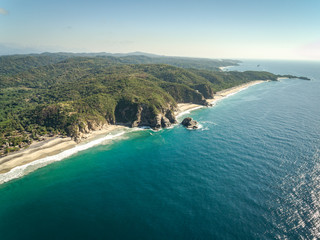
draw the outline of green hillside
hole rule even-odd
[[[63,135],[70,136],[77,140],[81,139],[81,134],[105,124],[120,124],[130,126],[136,126],[147,125],[154,128],[166,127],[175,122],[174,111],[177,103],[190,102],[204,105],[208,104],[206,99],[212,98],[214,92],[254,80],[276,80],[278,76],[265,72],[227,72],[204,70],[199,67],[195,68],[184,68],[166,64],[155,64],[153,58],[142,56],[115,57],[111,56],[88,57],[58,54],[44,54],[40,55],[21,55],[0,57],[0,154],[16,150],[27,145],[43,136]],[[202,61],[193,60],[195,66],[202,65]]]

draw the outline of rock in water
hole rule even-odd
[[[193,129],[197,129],[198,127],[198,122],[189,117],[186,118],[180,123],[187,128]]]

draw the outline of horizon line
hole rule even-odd
[[[162,54],[145,52],[141,51],[125,52],[115,52],[93,51],[92,52],[86,51],[47,51],[31,52],[31,51],[27,53],[19,53],[1,54],[0,52],[0,57],[6,56],[23,55],[39,55],[48,53],[49,54],[103,54],[120,55],[118,54],[125,55],[136,54],[136,56],[141,56],[152,57],[147,55],[154,55],[154,57],[162,57],[183,58],[203,59],[214,60],[260,60],[281,61],[304,61],[319,62],[320,60],[318,59],[310,59],[300,58],[302,59],[294,58],[290,59],[286,58],[261,58],[239,57],[227,57],[229,58],[223,57],[210,57],[188,56],[166,55]],[[118,57],[120,56],[116,56],[114,57]]]

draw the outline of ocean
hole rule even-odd
[[[0,185],[0,240],[18,239],[221,239],[320,239],[320,62],[245,60],[240,66],[227,68],[227,70],[264,70],[279,74],[290,74],[310,77],[311,81],[293,79],[258,84],[220,101],[215,107],[198,109],[184,116],[191,116],[202,125],[199,130],[188,130],[179,125],[172,128],[155,132],[151,130],[133,131],[112,139],[39,169],[23,177]]]

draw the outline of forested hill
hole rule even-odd
[[[213,92],[254,80],[276,80],[279,76],[266,72],[225,72],[209,70],[219,67],[208,60],[191,60],[179,62],[176,58],[165,61],[166,58],[161,58],[161,64],[155,63],[157,58],[142,56],[126,56],[122,57],[106,56],[91,57],[85,56],[75,56],[71,54],[51,54],[47,53],[38,55],[20,55],[0,57],[0,154],[16,150],[27,145],[43,136],[68,135],[79,141],[81,134],[100,127],[105,124],[121,124],[131,126],[147,125],[155,128],[166,127],[175,122],[174,112],[177,103],[188,102],[207,105],[206,99],[213,98]],[[230,65],[231,61],[218,61],[223,66]],[[181,64],[183,67],[172,66]]]
[[[147,54],[143,55],[145,53],[133,53],[125,55],[125,54],[92,53],[91,53],[45,53],[41,54],[19,55],[0,56],[0,74],[9,74],[16,73],[27,70],[31,68],[43,66],[60,62],[67,59],[79,57],[88,58],[96,58],[95,64],[98,64],[98,57],[101,63],[110,65],[119,64],[167,64],[183,68],[194,68],[199,69],[214,70],[218,71],[219,67],[239,65],[240,61],[236,60],[228,60],[206,59],[197,58],[175,57],[170,57]]]

